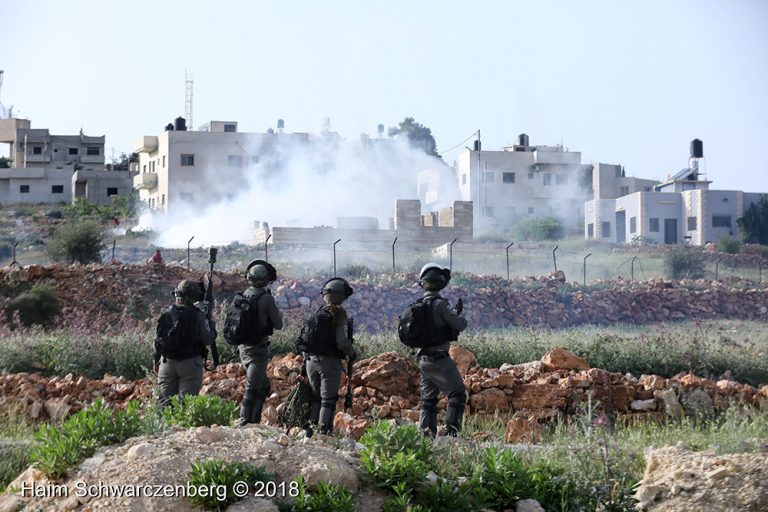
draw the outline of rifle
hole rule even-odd
[[[462,313],[463,309],[463,300],[460,298],[459,298],[455,307],[454,310],[457,315],[459,315]]]
[[[347,375],[348,381],[347,386],[347,390],[344,403],[344,409],[345,411],[352,408],[353,402],[352,379],[353,373],[353,367],[354,359],[348,356],[347,359]],[[353,333],[354,329],[353,325],[353,321],[351,318],[348,322],[348,335],[353,342]]]
[[[209,259],[210,269],[208,283],[206,287],[203,302],[203,306],[205,315],[210,324],[212,315],[213,301],[213,276],[214,264],[216,263],[217,251],[217,247],[209,247]],[[216,339],[217,333],[214,328],[214,338],[211,347],[212,366],[205,365],[205,370],[212,371],[219,365],[219,355],[216,343]]]

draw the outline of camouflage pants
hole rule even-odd
[[[420,356],[418,360],[421,375],[420,388],[421,407],[420,418],[420,427],[425,433],[434,436],[437,430],[437,405],[440,392],[446,393],[448,400],[448,408],[446,412],[445,421],[449,434],[455,434],[460,430],[463,413],[467,396],[464,384],[455,362],[446,353],[444,355],[432,356]]]
[[[166,359],[161,361],[158,372],[157,384],[158,388],[158,398],[161,406],[165,406],[173,396],[180,395],[198,395],[202,387],[204,366],[204,362],[201,356],[196,357],[178,360],[170,359]]]
[[[339,396],[339,388],[343,369],[340,358],[331,356],[318,356],[312,355],[307,357],[306,369],[310,386],[312,390],[312,402],[310,410],[310,421],[318,424],[322,433],[328,433],[332,431],[335,412]]]

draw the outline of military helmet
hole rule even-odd
[[[439,291],[446,287],[450,280],[451,276],[451,270],[434,262],[429,262],[422,267],[419,276],[419,284],[425,289],[429,291]]]
[[[337,294],[345,299],[353,294],[353,289],[345,279],[337,277],[330,279],[323,285],[322,291],[322,295]]]
[[[276,280],[277,274],[275,267],[263,260],[259,260],[257,259],[250,262],[246,268],[245,277],[252,285],[259,287],[263,287]]]
[[[197,302],[203,298],[203,293],[202,286],[200,282],[188,279],[183,279],[173,291],[174,296],[181,297],[190,302]]]

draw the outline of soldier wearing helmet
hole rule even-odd
[[[467,395],[465,387],[456,365],[449,355],[450,341],[455,341],[459,332],[463,331],[467,326],[467,320],[449,307],[449,302],[438,293],[450,283],[451,270],[435,263],[428,263],[421,268],[419,284],[424,290],[423,300],[430,302],[434,331],[439,338],[439,343],[418,350],[417,357],[421,375],[420,388],[421,407],[420,416],[420,429],[427,435],[433,437],[437,434],[437,407],[439,392],[446,393],[448,400],[448,405],[445,415],[446,434],[456,436],[460,430]]]
[[[263,260],[252,260],[246,268],[245,276],[250,286],[242,293],[245,297],[250,299],[255,306],[251,309],[253,321],[258,324],[258,337],[249,344],[242,344],[238,346],[241,361],[246,369],[245,391],[240,410],[240,418],[238,424],[242,426],[249,423],[259,423],[265,401],[268,397],[271,389],[270,381],[266,374],[268,362],[270,357],[269,342],[269,337],[275,329],[280,330],[283,326],[283,318],[269,289],[269,285],[277,279],[277,273],[275,267]]]
[[[352,364],[358,353],[352,343],[352,322],[342,304],[354,291],[345,279],[336,277],[327,281],[322,288],[322,294],[325,304],[307,320],[299,340],[299,349],[304,355],[307,375],[312,392],[312,398],[310,406],[310,423],[318,426],[321,433],[327,434],[332,431],[335,412],[338,399],[341,376],[343,370],[341,360],[348,357],[348,364]],[[307,434],[312,436],[312,430],[308,427]]]
[[[173,395],[197,395],[202,387],[205,349],[215,340],[215,323],[208,321],[204,313],[193,304],[203,297],[202,283],[186,279],[181,281],[173,291],[175,304],[166,309],[161,315],[157,327],[153,353],[154,369],[157,376],[158,396],[161,405],[165,406]]]

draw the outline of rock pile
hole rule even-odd
[[[685,374],[666,379],[655,375],[643,375],[638,378],[589,367],[589,363],[562,348],[552,349],[538,361],[515,366],[505,365],[498,369],[477,367],[473,354],[459,346],[452,346],[451,355],[456,360],[468,391],[469,413],[477,415],[513,415],[527,419],[528,428],[518,420],[509,426],[508,441],[536,439],[536,425],[540,422],[582,412],[587,402],[613,421],[657,420],[666,416],[709,415],[733,402],[768,409],[768,385],[758,388],[728,380],[713,381]],[[358,437],[373,419],[394,418],[417,421],[419,413],[418,370],[411,361],[398,353],[391,352],[356,362],[353,374],[354,403],[350,411],[343,411],[341,400],[335,421],[337,428]],[[110,376],[98,381],[73,376],[46,378],[38,374],[0,374],[0,399],[22,406],[30,417],[58,420],[99,398],[122,408],[131,399],[150,398],[153,390],[146,379],[132,381]],[[265,423],[275,425],[283,403],[300,376],[302,358],[297,355],[274,356],[267,370],[273,387],[262,418]],[[202,393],[216,395],[239,402],[243,395],[245,374],[240,364],[221,365],[216,371],[206,373]],[[345,396],[347,384],[345,375],[341,384],[340,395]],[[444,409],[447,404],[444,396],[437,407]]]
[[[744,282],[735,287],[716,282],[697,281],[680,286],[676,283],[659,279],[641,282],[618,279],[596,282],[587,292],[565,284],[563,275],[511,282],[497,277],[470,276],[467,287],[451,286],[445,295],[452,300],[463,298],[466,315],[472,328],[515,326],[539,326],[556,328],[582,324],[641,323],[689,319],[721,318],[755,320],[768,320],[768,287]],[[156,271],[146,266],[114,264],[79,266],[29,266],[23,269],[0,269],[0,281],[48,282],[54,286],[61,302],[63,316],[80,315],[95,320],[113,321],[122,317],[136,317],[137,304],[148,306],[146,314],[155,315],[170,301],[170,291],[181,279],[201,277],[181,267],[168,266]],[[355,317],[357,326],[370,332],[390,331],[402,309],[421,294],[414,273],[376,278],[380,284],[351,280],[356,292],[346,304]],[[297,321],[321,305],[320,290],[324,279],[316,277],[308,280],[281,279],[272,286],[276,300],[290,321]],[[216,273],[214,281],[218,301],[225,300],[245,286],[242,275],[233,273]],[[4,287],[0,286],[0,310],[8,308],[11,296],[2,297]]]

